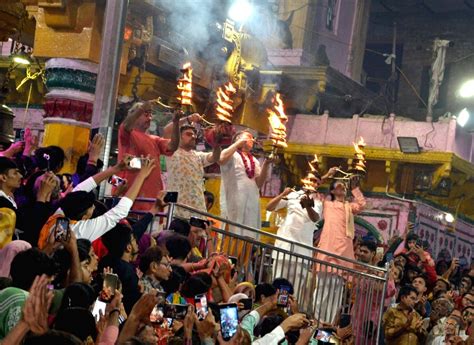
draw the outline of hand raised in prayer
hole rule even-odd
[[[99,158],[105,145],[105,139],[102,134],[98,133],[93,137],[93,138],[91,142],[90,141],[89,149],[88,154],[89,152],[89,161],[94,161],[96,162]]]
[[[49,279],[46,275],[36,277],[30,289],[29,295],[25,303],[23,310],[23,319],[33,333],[38,334],[45,334],[48,330],[48,311],[52,301],[54,293],[48,289]]]

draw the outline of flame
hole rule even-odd
[[[188,62],[183,65],[181,71],[183,74],[181,78],[178,79],[178,83],[177,87],[180,92],[180,97],[178,97],[182,105],[191,105],[192,97],[192,69],[191,64],[192,63]]]
[[[359,140],[357,143],[353,143],[354,148],[356,152],[356,154],[364,155],[365,157],[365,151],[364,153],[363,149],[366,145],[366,144],[363,138],[361,136]]]
[[[274,107],[283,123],[284,122],[285,124],[288,120],[288,118],[286,114],[285,114],[283,102],[279,93],[277,93],[274,99]]]
[[[286,125],[288,118],[286,114],[285,114],[283,102],[279,93],[277,93],[273,99],[272,98],[273,103],[271,108],[267,109],[270,128],[269,136],[273,143],[273,148],[285,148],[288,146],[286,140]]]
[[[357,143],[353,143],[353,144],[355,151],[355,157],[352,165],[354,170],[363,171],[365,174],[366,168],[365,153],[363,149],[366,145],[365,141],[361,136],[359,140]]]
[[[219,87],[216,93],[217,98],[216,113],[217,118],[221,121],[232,123],[231,122],[233,110],[233,105],[232,107],[233,102],[232,97],[237,91],[231,82],[227,82],[223,87]]]
[[[317,154],[314,154],[314,157],[312,161],[308,162],[309,168],[310,166],[310,171],[314,171],[317,170],[319,162],[319,158],[318,158]]]

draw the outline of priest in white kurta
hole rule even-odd
[[[222,151],[219,163],[221,167],[221,215],[229,220],[249,226],[257,229],[261,229],[261,221],[260,198],[259,190],[263,185],[269,174],[271,163],[267,158],[261,166],[259,162],[250,152],[254,144],[254,140],[251,133],[244,131],[236,135],[234,139],[234,143],[226,149]],[[238,227],[230,227],[230,230],[234,233],[255,238],[255,233]]]
[[[313,233],[316,228],[315,223],[320,219],[322,212],[322,203],[319,199],[317,193],[313,193],[308,195],[303,191],[295,191],[287,187],[282,193],[271,200],[267,206],[267,211],[277,211],[284,208],[287,208],[287,215],[277,232],[278,236],[298,244],[292,246],[289,242],[278,240],[275,241],[275,247],[311,258],[313,253],[311,249],[296,245],[299,244],[313,247]],[[284,255],[280,252],[273,251],[272,256],[273,260],[273,278],[284,277],[293,282],[295,293],[299,292],[309,268],[309,262],[300,258],[291,257],[291,263],[289,255]]]

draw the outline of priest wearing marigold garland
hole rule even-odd
[[[271,163],[271,159],[266,159],[261,167],[259,162],[250,152],[253,147],[254,141],[253,135],[247,131],[242,131],[235,135],[232,145],[222,151],[219,163],[221,167],[221,215],[230,220],[255,228],[260,229],[261,225],[260,208],[260,199],[259,190],[263,185],[269,174]],[[253,232],[231,226],[231,231],[238,234],[246,236],[253,236]]]

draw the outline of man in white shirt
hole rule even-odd
[[[155,161],[147,158],[142,160],[142,166],[137,176],[132,184],[117,205],[104,214],[95,218],[91,218],[95,207],[94,206],[95,197],[92,191],[103,181],[125,169],[128,169],[129,163],[132,157],[127,155],[119,164],[95,175],[86,180],[80,184],[70,193],[60,201],[60,207],[53,216],[50,217],[41,231],[38,246],[41,250],[51,238],[50,234],[58,217],[69,217],[71,230],[75,232],[77,238],[85,238],[92,242],[114,227],[121,219],[126,218],[144,182],[155,167]]]

